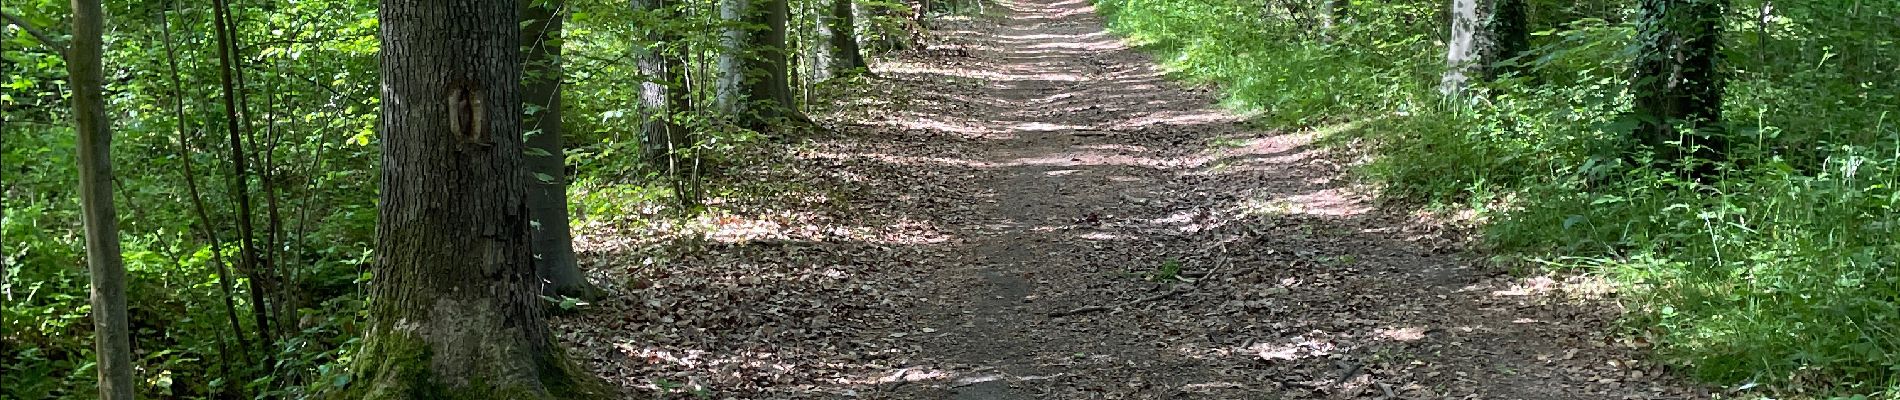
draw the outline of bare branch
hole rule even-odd
[[[30,24],[17,16],[0,11],[0,18],[4,18],[8,22],[19,27],[19,28],[40,41],[44,45],[56,51],[62,58],[65,57],[67,50],[63,42],[59,41],[43,32],[36,29]]]

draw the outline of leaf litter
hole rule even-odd
[[[769,146],[724,179],[744,194],[712,199],[715,211],[682,222],[646,215],[587,224],[577,240],[591,273],[612,295],[555,323],[573,356],[637,396],[662,398],[1127,399],[1176,398],[1706,398],[1710,393],[1645,360],[1646,342],[1615,334],[1615,292],[1588,278],[1568,276],[1513,277],[1476,259],[1457,226],[1438,218],[1382,209],[1345,178],[1343,157],[1318,149],[1310,133],[1261,129],[1217,108],[1208,88],[1170,83],[1148,58],[1103,32],[1098,17],[1078,2],[1006,2],[1012,18],[939,20],[930,47],[961,50],[904,52],[878,65],[879,78],[814,113],[831,132]]]

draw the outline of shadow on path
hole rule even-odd
[[[704,278],[636,272],[603,307],[614,312],[574,327],[568,340],[604,354],[593,366],[636,390],[668,392],[658,380],[765,398],[1067,399],[1442,398],[1578,399],[1703,397],[1640,360],[1640,348],[1605,334],[1616,311],[1597,299],[1601,288],[1579,279],[1513,278],[1462,257],[1456,239],[1431,220],[1379,210],[1345,181],[1341,169],[1313,144],[1313,134],[1258,130],[1216,107],[1208,92],[1170,82],[1149,59],[1109,34],[1084,0],[1022,0],[1004,3],[1006,19],[939,21],[946,45],[963,48],[968,57],[914,55],[879,64],[880,82],[847,111],[845,134],[814,143],[795,160],[839,199],[819,199],[812,205],[847,203],[825,217],[792,212],[746,216],[761,232],[795,231],[767,240],[714,238],[673,265]],[[625,233],[602,233],[588,239],[597,260],[624,260],[646,251]],[[1103,311],[1069,314],[1087,306]]]

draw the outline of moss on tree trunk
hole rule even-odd
[[[355,381],[335,398],[355,399],[560,399],[602,397],[604,386],[566,359],[545,322],[545,306],[539,296],[541,281],[534,267],[523,158],[520,33],[516,1],[456,2],[384,0],[379,11],[383,43],[381,122],[383,161],[377,240],[365,347],[356,356]]]

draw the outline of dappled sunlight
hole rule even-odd
[[[1603,277],[1539,275],[1514,279],[1501,288],[1493,288],[1487,292],[1492,296],[1505,297],[1573,300],[1582,299],[1597,299],[1615,293],[1615,287]]]
[[[1283,198],[1286,203],[1298,205],[1296,212],[1301,214],[1336,217],[1347,217],[1365,214],[1371,210],[1370,206],[1366,204],[1361,197],[1348,193],[1343,189],[1323,189],[1317,192],[1290,196]]]
[[[1013,131],[1044,132],[1069,131],[1089,129],[1088,127],[1074,125],[1058,124],[1054,124],[1043,122],[1023,122],[1010,127],[1009,129]]]
[[[1078,34],[1035,33],[1021,34],[1002,34],[993,36],[1002,40],[1029,43],[1065,42],[1084,41],[1091,41],[1098,40],[1109,37],[1106,31],[1099,30],[1091,32]]]
[[[1201,125],[1223,123],[1236,123],[1238,119],[1229,114],[1208,110],[1201,110],[1197,111],[1177,112],[1156,112],[1146,113],[1140,116],[1114,123],[1105,127],[1111,129],[1138,129],[1158,125],[1184,126],[1189,125]]]
[[[1414,326],[1413,327],[1395,328],[1382,328],[1376,332],[1376,335],[1382,339],[1401,342],[1411,342],[1425,339],[1427,336],[1428,328]]]
[[[596,276],[620,296],[597,305],[620,332],[580,339],[612,344],[624,359],[600,368],[628,370],[627,376],[665,376],[668,382],[636,382],[646,392],[697,385],[758,398],[1163,398],[1338,397],[1390,391],[1395,398],[1436,398],[1448,382],[1509,376],[1468,362],[1481,359],[1543,374],[1520,353],[1491,354],[1486,346],[1518,350],[1499,339],[1552,328],[1555,317],[1542,314],[1549,285],[1533,281],[1512,283],[1451,254],[1434,222],[1383,213],[1345,177],[1316,138],[1359,127],[1343,123],[1306,131],[1263,128],[1219,107],[1207,91],[1183,88],[1096,24],[1084,0],[1005,5],[1033,16],[1005,21],[955,20],[958,37],[874,66],[889,83],[856,95],[890,102],[841,104],[867,117],[837,124],[838,135],[816,137],[788,156],[814,190],[772,192],[788,204],[762,209],[720,205],[702,217],[618,228],[612,243],[584,247],[592,259],[633,259]]]
[[[1289,361],[1307,358],[1322,357],[1330,355],[1341,349],[1329,340],[1307,338],[1302,336],[1296,336],[1277,343],[1256,343],[1242,349],[1244,353],[1266,360],[1274,360]]]
[[[815,158],[844,159],[868,159],[898,165],[918,167],[938,167],[945,166],[971,168],[987,168],[995,165],[981,161],[943,157],[923,156],[912,156],[877,153],[851,153],[814,152],[809,155]]]
[[[1017,158],[1002,161],[994,164],[994,166],[1010,167],[1023,166],[1054,166],[1063,167],[1086,166],[1126,166],[1159,169],[1169,169],[1181,166],[1182,162],[1176,160],[1145,157],[1138,157],[1119,154],[1092,152],[1072,152],[1038,156]]]

